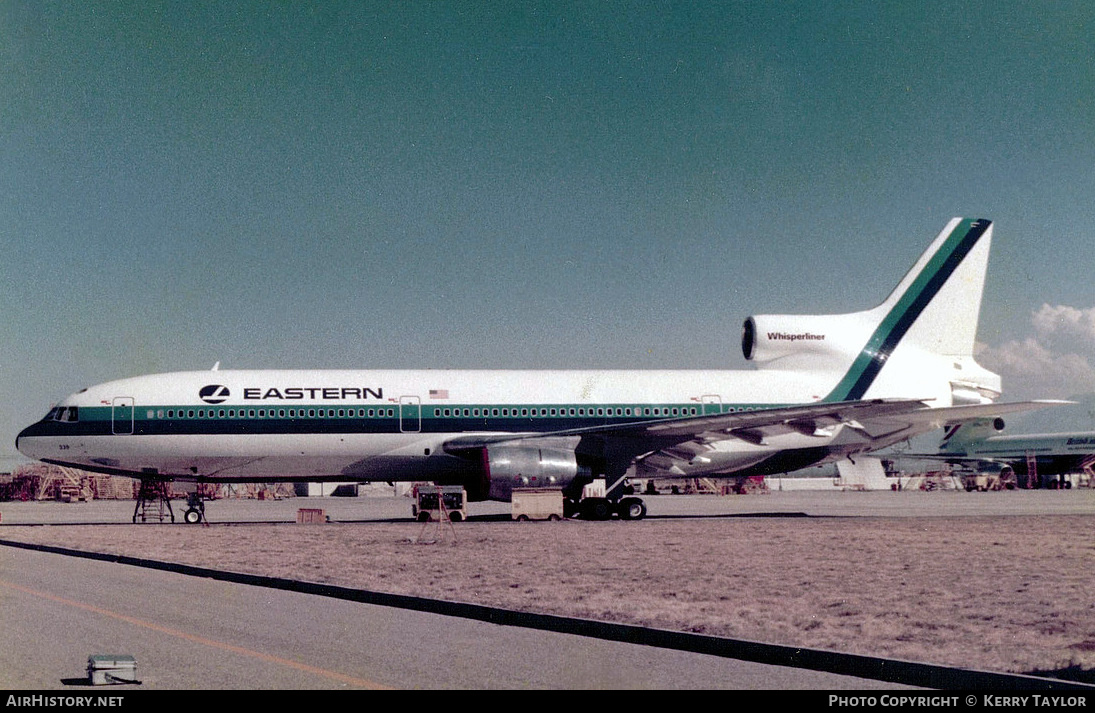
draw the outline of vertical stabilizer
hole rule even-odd
[[[876,338],[883,350],[889,342],[894,348],[898,343],[913,344],[929,352],[943,355],[972,357],[992,237],[991,221],[953,218],[886,300],[876,309],[885,315]]]
[[[978,366],[972,357],[992,235],[992,224],[989,220],[952,219],[883,303],[865,315],[875,326],[850,368],[829,397],[835,401],[873,397],[933,398],[938,406],[989,401],[1000,394],[1000,377]]]

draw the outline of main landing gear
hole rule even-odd
[[[619,500],[615,501],[602,497],[588,497],[577,501],[567,498],[564,502],[564,516],[569,517],[579,517],[586,520],[599,521],[611,520],[616,515],[622,520],[639,520],[644,518],[647,512],[646,506],[642,499],[635,497],[625,497]]]

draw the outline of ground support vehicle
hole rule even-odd
[[[627,478],[623,479],[610,490],[607,486],[604,478],[595,478],[581,486],[580,493],[564,491],[564,517],[577,517],[588,520],[608,520],[617,515],[622,520],[638,520],[644,518],[648,510],[642,499],[633,496],[634,490]]]
[[[962,480],[964,489],[968,492],[978,491],[983,492],[988,491],[1011,490],[1016,488],[1016,480],[1014,471],[1010,467],[1006,467],[998,473],[988,473],[980,472],[963,474]]]
[[[420,522],[426,522],[433,519],[440,520],[444,514],[453,522],[460,522],[466,519],[467,515],[466,507],[467,497],[465,489],[461,486],[418,485],[413,490],[412,516]]]

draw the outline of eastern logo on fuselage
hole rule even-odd
[[[226,386],[220,385],[208,385],[200,389],[199,396],[204,402],[212,404],[218,404],[224,402],[230,395],[230,391]]]
[[[254,388],[248,387],[243,389],[243,399],[248,400],[300,400],[304,399],[313,400],[354,400],[383,399],[383,388],[357,387],[263,387]]]
[[[244,400],[365,400],[372,399],[383,400],[383,389],[366,387],[265,387],[255,388],[245,387],[242,396]],[[198,392],[201,400],[210,404],[219,404],[225,402],[231,395],[229,388],[223,385],[206,385]]]

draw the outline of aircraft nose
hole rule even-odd
[[[39,455],[35,454],[37,450],[34,446],[36,440],[35,436],[38,435],[37,424],[35,424],[25,428],[17,435],[15,444],[17,451],[26,456],[37,459]]]

